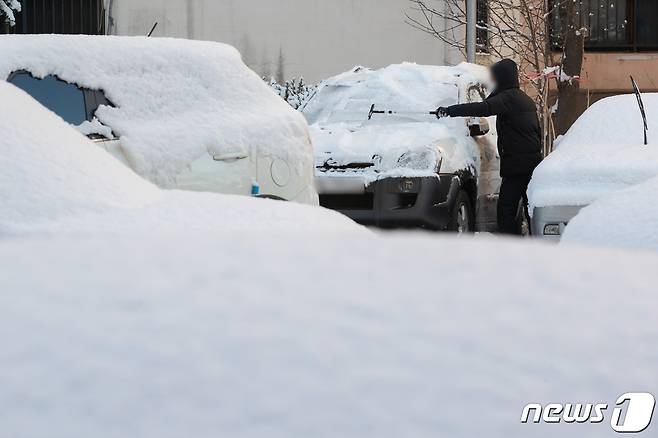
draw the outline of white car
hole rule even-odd
[[[488,92],[488,72],[484,67],[466,64],[450,67],[426,66],[406,63],[375,70],[360,67],[323,82],[316,93],[302,110],[311,126],[311,133],[316,151],[316,182],[322,206],[338,210],[360,223],[382,227],[414,227],[465,232],[477,230],[490,231],[496,229],[496,208],[500,184],[500,160],[496,146],[497,134],[488,126],[495,126],[495,117],[484,119],[447,118],[439,120],[429,112],[439,107],[483,100]]]
[[[642,94],[648,129],[647,145],[644,145],[643,118],[635,95],[623,95],[606,98],[593,104],[576,122],[565,135],[556,142],[556,150],[545,159],[535,171],[528,192],[534,235],[551,240],[560,240],[568,224],[582,209],[595,201],[612,193],[643,182],[658,175],[658,136],[652,133],[658,132],[658,93]]]
[[[313,153],[307,125],[303,117],[286,104],[254,73],[245,66],[236,50],[224,44],[183,40],[133,37],[107,37],[44,35],[12,36],[0,36],[0,77],[26,91],[45,106],[52,110],[145,178],[164,188],[260,196],[317,205],[318,197],[313,185]]]

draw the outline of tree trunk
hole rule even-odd
[[[581,27],[579,17],[576,12],[576,2],[567,1],[565,7],[565,14],[563,22],[564,48],[561,66],[563,73],[570,77],[580,76],[583,64],[585,31]],[[580,83],[578,79],[569,81],[558,80],[558,109],[555,117],[557,135],[564,134],[582,113],[585,108],[583,97],[580,93]]]

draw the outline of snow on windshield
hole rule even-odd
[[[588,109],[576,122],[562,139],[557,142],[556,150],[535,170],[529,189],[530,208],[554,205],[565,205],[569,206],[586,205],[603,195],[644,181],[658,174],[658,93],[648,93],[643,95],[649,126],[649,146],[643,146],[643,120],[634,94],[610,97],[597,102]]]
[[[122,150],[131,165],[139,174],[164,187],[175,187],[175,177],[205,153],[217,154],[238,150],[274,156],[296,164],[298,173],[312,165],[307,125],[302,116],[287,105],[253,72],[245,66],[236,50],[224,44],[163,38],[44,35],[1,35],[0,40],[0,81],[8,78],[11,73],[24,69],[39,78],[51,75],[86,88],[103,91],[115,107],[101,106],[96,114],[100,122],[110,127],[115,134],[121,137]]]
[[[432,176],[436,174],[436,165],[440,163],[442,171],[449,172],[478,167],[479,149],[469,136],[465,118],[449,118],[438,120],[430,112],[441,106],[447,106],[474,99],[479,100],[485,95],[488,75],[486,68],[464,63],[454,67],[426,66],[406,63],[375,70],[359,67],[321,83],[317,95],[309,101],[303,112],[311,124],[311,133],[316,153],[316,166],[323,166],[327,159],[337,164],[373,162],[372,167],[358,171],[366,183],[387,176]],[[376,109],[414,113],[410,114],[374,114],[371,121],[367,115],[373,103]],[[399,160],[411,151],[422,160]],[[430,156],[434,157],[432,165],[418,165],[427,162]],[[404,162],[413,164],[407,167]]]
[[[482,70],[463,64],[458,67],[446,67],[424,66],[406,63],[398,65],[392,65],[383,69],[374,71],[363,67],[359,67],[330,79],[321,84],[317,94],[306,106],[303,111],[310,124],[318,123],[363,122],[367,119],[370,107],[374,104],[377,109],[410,112],[427,113],[392,117],[407,120],[427,121],[431,117],[428,113],[441,106],[450,106],[458,103],[461,95],[466,92],[465,83],[482,81],[486,77]]]

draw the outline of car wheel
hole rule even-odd
[[[462,190],[459,193],[453,209],[452,216],[449,226],[449,231],[456,232],[460,234],[473,232],[473,219],[471,203],[467,192]]]

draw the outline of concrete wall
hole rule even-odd
[[[308,81],[315,81],[344,71],[356,65],[364,65],[377,68],[393,63],[408,61],[426,64],[454,64],[464,59],[458,52],[445,48],[439,40],[412,28],[405,21],[405,11],[409,11],[410,2],[406,0],[112,0],[114,27],[111,33],[123,35],[145,35],[155,21],[160,22],[154,36],[169,36],[220,41],[233,45],[240,50],[246,63],[261,75],[276,75],[281,58],[286,79],[303,76]]]
[[[631,74],[643,91],[658,91],[658,53],[608,53],[586,52],[584,60],[582,76],[584,80],[582,88],[589,88],[592,92],[606,94],[616,94],[620,92],[632,92],[630,77]]]

